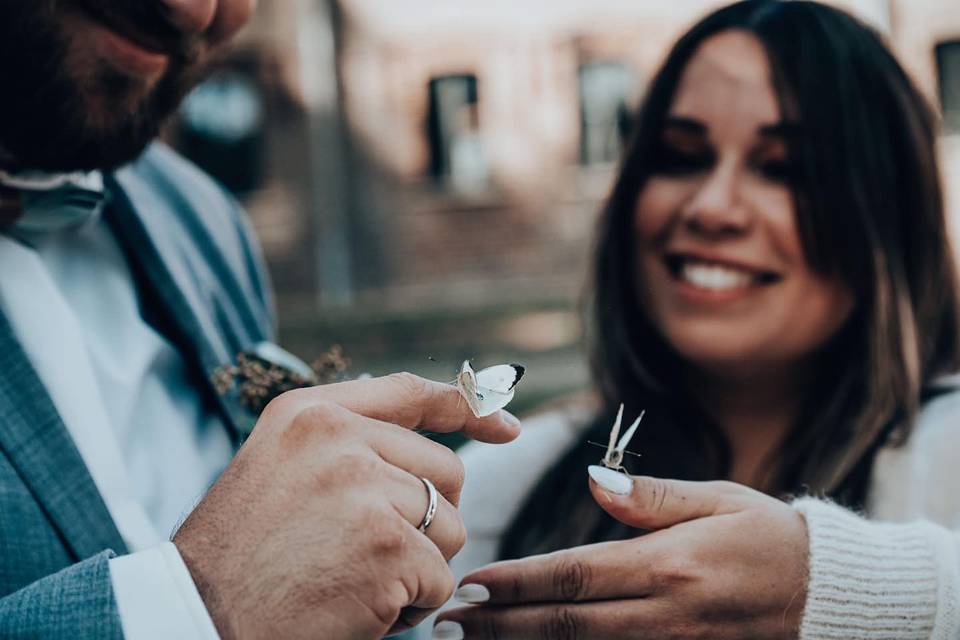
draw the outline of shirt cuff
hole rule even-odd
[[[867,640],[886,638],[926,640],[940,636],[933,631],[940,626],[938,619],[938,575],[936,527],[928,523],[893,524],[869,521],[830,502],[804,497],[791,504],[806,517],[810,541],[809,574],[806,605],[799,635],[802,640],[836,638]]]
[[[159,546],[109,560],[111,579],[125,640],[165,640],[169,638],[181,638],[187,640],[219,640],[219,636],[183,560],[174,544],[167,542]]]

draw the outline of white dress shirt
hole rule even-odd
[[[82,226],[30,239],[28,244],[0,234],[0,306],[52,399],[131,553],[110,561],[111,578],[125,636],[128,640],[219,637],[180,555],[168,538],[229,462],[233,448],[220,418],[203,402],[178,351],[141,318],[133,279],[123,254],[104,220],[97,216]]]

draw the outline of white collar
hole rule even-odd
[[[48,173],[36,171],[27,171],[12,173],[0,170],[0,184],[15,189],[21,189],[37,191],[53,190],[66,185],[70,185],[91,191],[104,192],[103,174],[97,170],[87,172],[57,173]]]

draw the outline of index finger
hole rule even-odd
[[[643,547],[629,540],[624,540],[587,545],[522,559],[497,562],[470,573],[462,580],[456,596],[464,602],[498,605],[546,602],[580,602],[652,595],[655,585],[651,572],[640,570],[645,564]]]
[[[430,380],[408,373],[395,373],[388,376],[323,385],[299,391],[311,399],[333,402],[355,413],[412,429],[422,429],[439,433],[459,432],[472,439],[490,443],[510,442],[520,434],[520,422],[504,409],[482,418],[475,417],[456,386]]]

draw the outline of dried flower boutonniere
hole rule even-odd
[[[236,389],[242,405],[255,416],[259,415],[270,401],[283,393],[294,389],[347,380],[346,372],[350,363],[343,355],[339,345],[335,345],[309,365],[272,342],[260,342],[251,349],[241,352],[236,357],[236,363],[221,366],[213,373],[213,383],[219,395],[225,395],[232,389]]]

